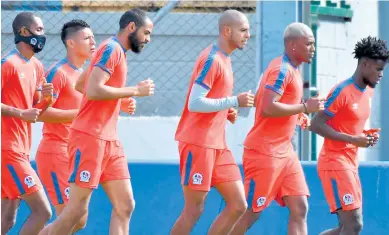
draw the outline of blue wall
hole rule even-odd
[[[136,208],[131,221],[131,234],[138,235],[168,235],[171,227],[180,213],[183,205],[178,167],[176,164],[151,164],[129,163],[136,202]],[[361,164],[360,173],[363,190],[363,203],[364,229],[362,234],[369,235],[389,235],[389,162],[371,162]],[[309,207],[308,222],[309,234],[317,234],[323,230],[337,225],[336,215],[331,215],[323,194],[320,182],[317,175],[315,163],[304,163],[303,166],[312,196],[309,200]],[[89,220],[86,229],[77,234],[107,235],[108,231],[111,206],[102,189],[100,188],[93,193],[90,206]],[[281,208],[275,203],[265,210],[262,217],[247,234],[252,235],[257,234],[278,235],[287,233],[287,220],[288,212],[286,208]],[[207,199],[204,213],[194,230],[192,234],[199,235],[205,234],[208,228],[224,204],[217,192],[212,190]],[[23,202],[19,211],[16,227],[9,234],[17,234],[29,211]]]

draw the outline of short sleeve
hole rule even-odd
[[[94,60],[97,62],[93,65],[99,67],[111,75],[112,75],[116,67],[120,63],[122,50],[119,45],[116,44],[118,43],[109,42],[106,46],[101,48],[99,52],[95,55],[98,57]]]
[[[344,92],[342,92],[342,87],[335,87],[328,95],[325,104],[325,108],[324,112],[329,116],[333,117],[345,104],[346,102]]]
[[[2,59],[1,70],[1,89],[3,89],[3,88],[7,82],[8,82],[11,77],[16,76],[16,71],[13,65],[13,64],[5,62],[4,63]]]
[[[66,83],[66,77],[65,77],[63,72],[62,69],[56,69],[55,67],[49,71],[48,72],[46,76],[47,83],[48,82],[53,84],[53,98],[56,99],[59,97],[61,91],[65,85]]]
[[[281,68],[276,68],[271,70],[265,78],[266,83],[265,84],[265,88],[269,89],[279,94],[279,95],[283,95],[284,92],[286,88],[290,81],[290,74],[287,66],[281,66]]]
[[[196,78],[194,82],[209,90],[211,89],[215,81],[219,75],[219,67],[220,67],[216,57],[216,52],[218,52],[214,49],[211,49],[211,50],[207,56],[203,56],[199,58],[198,65],[195,72],[195,76]]]

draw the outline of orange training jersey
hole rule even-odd
[[[68,110],[77,109],[80,107],[82,96],[75,88],[75,84],[81,73],[81,69],[79,69],[73,65],[65,58],[52,66],[46,75],[47,82],[52,83],[54,88],[53,96],[55,97],[52,107],[63,110]],[[38,151],[43,152],[56,153],[67,152],[68,135],[71,123],[44,123],[43,130],[43,138],[39,146]]]
[[[370,104],[373,92],[372,88],[361,88],[354,82],[353,78],[351,78],[341,82],[333,88],[327,98],[325,105],[325,113],[333,118],[326,123],[336,131],[352,135],[359,135],[363,133],[364,127],[370,113]],[[349,169],[356,170],[358,166],[358,158],[357,160],[358,147],[349,143],[329,139],[325,138],[319,159],[318,168],[322,170],[334,170]]]
[[[117,125],[120,109],[120,99],[108,100],[88,100],[84,92],[80,109],[78,114],[71,127],[71,128],[91,135],[97,138],[105,140],[117,140]],[[92,57],[90,65],[87,71],[85,85],[91,72],[94,67],[98,67],[111,75],[109,80],[105,84],[105,85],[118,88],[124,87],[125,85],[127,74],[127,69],[126,52],[123,46],[119,42],[116,37],[112,37],[102,42]]]
[[[42,83],[44,72],[43,65],[34,56],[29,60],[22,56],[17,49],[14,49],[4,56],[1,61],[1,103],[10,106],[24,110],[27,109],[32,108],[34,101],[34,95],[38,88]],[[1,150],[11,150],[15,152],[29,154],[31,145],[31,124],[20,119],[3,116],[1,116]]]
[[[261,115],[262,103],[261,97],[264,95],[265,89],[273,91],[281,95],[279,102],[282,103],[292,105],[301,103],[303,94],[303,83],[298,68],[293,66],[286,55],[283,55],[273,60],[272,60],[263,75],[257,94],[256,107],[255,122],[253,127],[246,138],[244,145],[246,148],[253,149],[261,153],[261,154],[276,157],[286,157],[293,149],[291,141],[296,127],[298,115],[295,115],[283,117],[265,117]]]
[[[225,136],[225,127],[228,111],[226,110],[210,113],[204,113],[190,112],[188,109],[188,102],[192,87],[194,83],[198,84],[209,90],[207,98],[217,99],[231,96],[233,88],[233,72],[230,57],[219,49],[216,45],[211,45],[201,52],[195,64],[189,85],[189,89],[187,95],[184,109],[175,136],[175,140],[186,143],[213,149],[226,149]]]

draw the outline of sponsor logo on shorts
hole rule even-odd
[[[67,199],[69,200],[70,192],[70,187],[66,187],[68,188],[65,188],[64,193]]]
[[[266,197],[259,197],[256,202],[257,202],[257,207],[259,207],[264,206],[264,205],[266,201]]]
[[[89,171],[85,170],[83,171],[81,171],[80,174],[80,182],[89,182],[90,180],[91,175]]]
[[[353,204],[354,200],[352,195],[350,194],[345,194],[343,197],[344,204],[347,205]]]
[[[24,182],[27,186],[29,188],[33,187],[35,184],[36,186],[36,184],[32,176],[27,176],[26,178],[25,176]]]
[[[193,182],[191,182],[195,185],[201,185],[202,183],[203,178],[202,174],[198,173],[195,173],[192,177]]]

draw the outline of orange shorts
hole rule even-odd
[[[68,181],[69,177],[69,158],[67,152],[61,153],[46,153],[38,151],[36,157],[37,168],[39,176],[47,192],[52,205],[64,204],[68,202],[70,189]]]
[[[1,184],[2,198],[7,198],[11,200],[19,198],[23,195],[28,195],[36,192],[42,189],[42,185],[35,171],[32,167],[29,160],[29,156],[25,154],[19,153],[14,152],[10,150],[1,150]]]
[[[357,209],[362,207],[362,190],[360,180],[357,172],[349,170],[319,170],[318,172],[322,185],[325,197],[330,207],[330,212],[334,213],[338,210],[342,210],[347,211]]]
[[[115,180],[129,179],[130,177],[127,161],[120,143],[118,140],[112,141],[101,140],[95,137],[79,131],[71,130],[69,136],[68,151],[70,159],[69,160],[69,171],[71,174],[69,178],[69,183],[75,183],[79,186],[85,188],[97,188],[99,183],[102,183]]]
[[[281,206],[285,206],[285,202],[283,201],[283,197],[288,196],[310,196],[309,190],[305,178],[303,170],[296,153],[292,152],[289,157],[279,158],[261,154],[254,150],[244,149],[243,162],[244,176],[245,174],[244,183],[246,196],[248,204],[248,208],[252,208],[252,212],[259,212],[263,210],[275,199]]]
[[[210,149],[185,143],[179,142],[180,166],[181,183],[194,190],[203,191],[209,191],[212,186],[222,183],[242,180],[241,172],[232,155],[228,149],[220,150],[214,149]]]

